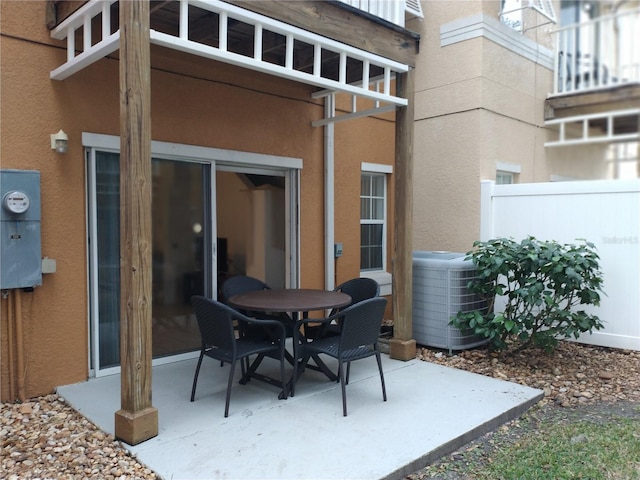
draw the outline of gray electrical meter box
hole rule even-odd
[[[25,288],[42,285],[41,234],[40,181],[40,172],[25,170],[10,170],[6,169],[0,171],[0,289]]]

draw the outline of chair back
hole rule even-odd
[[[234,356],[236,346],[233,322],[233,318],[239,316],[238,312],[227,306],[217,301],[206,298],[202,296],[192,296],[191,301],[193,306],[201,336],[203,347],[216,349],[219,353]]]
[[[361,301],[379,296],[380,287],[376,281],[370,278],[354,278],[343,283],[334,289],[336,290],[350,295],[352,300],[350,306]]]
[[[387,299],[383,297],[377,297],[367,299],[348,307],[341,312],[342,316],[342,328],[340,336],[340,350],[346,350],[356,348],[363,346],[373,345],[377,343],[387,303]]]
[[[380,287],[376,281],[370,278],[354,278],[337,286],[334,290],[340,292],[350,295],[351,299],[349,306],[353,305],[367,299],[373,298],[379,296]],[[342,307],[337,309],[333,309],[330,314],[330,316],[341,310],[343,310],[347,307]]]
[[[260,280],[253,277],[242,275],[236,275],[225,280],[221,287],[222,299],[223,302],[227,303],[229,298],[233,296],[249,292],[261,290],[270,290],[270,287]]]

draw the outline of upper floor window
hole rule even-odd
[[[384,173],[364,171],[361,174],[361,194],[360,198],[361,210],[360,220],[361,234],[361,271],[368,271],[385,270],[386,266],[386,177]]]

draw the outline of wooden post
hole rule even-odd
[[[152,338],[151,323],[152,293],[151,190],[151,156],[149,0],[136,1],[120,1],[120,124],[121,128],[120,193],[121,317],[120,330],[121,394],[121,409],[115,413],[115,436],[132,446],[158,435],[158,411],[152,405]]]
[[[412,283],[413,191],[412,186],[414,111],[414,71],[411,67],[408,72],[397,75],[396,80],[397,95],[408,99],[408,106],[396,110],[396,121],[395,150],[396,154],[395,177],[395,226],[394,253],[392,270],[393,276],[393,299],[394,337],[390,342],[390,356],[395,359],[408,360],[415,358],[416,350],[416,343],[412,336]]]

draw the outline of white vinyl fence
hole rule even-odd
[[[591,181],[498,185],[491,181],[483,181],[481,191],[481,241],[502,237],[519,241],[530,235],[540,240],[553,240],[563,243],[577,243],[578,239],[585,239],[595,245],[603,275],[603,294],[600,307],[588,306],[584,309],[599,316],[604,324],[604,329],[580,336],[579,342],[595,345],[636,350],[640,350],[640,180]]]

